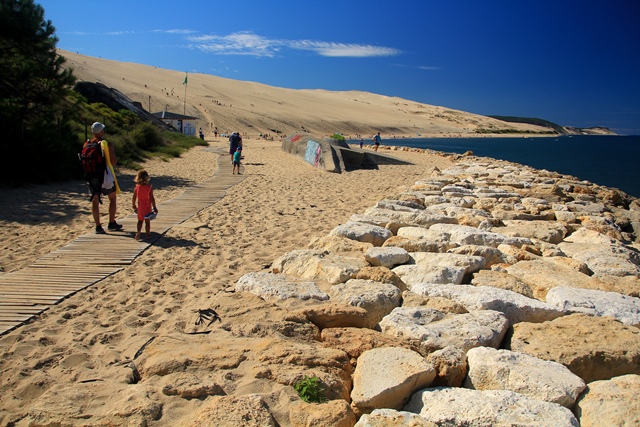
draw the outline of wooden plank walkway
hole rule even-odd
[[[133,239],[131,233],[136,229],[137,217],[133,214],[121,219],[125,231],[98,235],[91,233],[83,235],[61,248],[36,260],[33,264],[21,270],[0,275],[0,336],[18,327],[62,300],[96,283],[128,266],[148,247],[152,244],[174,225],[184,222],[201,210],[215,203],[225,196],[227,189],[243,180],[246,176],[229,174],[229,158],[223,149],[212,150],[218,155],[217,169],[212,178],[200,184],[187,188],[180,196],[157,205],[160,213],[153,223],[151,240],[139,242]]]

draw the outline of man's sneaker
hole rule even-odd
[[[97,226],[95,229],[95,233],[98,234],[106,234],[106,233],[102,226]]]
[[[124,227],[120,224],[118,224],[114,221],[115,222],[111,222],[108,224],[108,228],[109,230],[118,231],[120,230]]]

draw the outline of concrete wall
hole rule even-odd
[[[282,150],[299,157],[312,166],[326,171],[340,173],[350,170],[359,169],[377,169],[379,164],[407,164],[407,162],[367,150],[355,149],[350,148],[346,142],[327,138],[316,137],[308,134],[294,134],[284,139],[282,143]]]

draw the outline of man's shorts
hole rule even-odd
[[[116,192],[116,188],[115,183],[111,188],[107,189],[103,188],[101,188],[101,191],[102,195],[108,195],[112,193]]]

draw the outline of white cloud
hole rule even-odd
[[[395,64],[393,65],[397,67],[408,68],[431,71],[436,70],[441,70],[442,68],[443,67],[429,66],[419,66],[409,65],[399,64]]]
[[[189,46],[207,52],[228,55],[245,55],[267,57],[273,57],[284,49],[303,50],[314,52],[321,56],[334,57],[359,57],[392,56],[399,55],[402,51],[392,48],[367,45],[312,41],[308,40],[291,40],[271,39],[249,32],[240,32],[223,36],[213,35],[191,36],[186,38],[193,43]]]
[[[240,55],[263,56],[271,57],[275,55],[281,42],[264,38],[255,34],[247,32],[240,32],[224,36],[212,35],[192,36],[187,39],[193,43],[191,47],[207,52],[228,55]]]
[[[193,34],[198,32],[196,30],[184,29],[171,29],[169,30],[154,30],[153,32],[159,33],[174,34]]]
[[[115,36],[127,35],[131,34],[135,34],[135,32],[133,31],[116,31],[112,32],[109,32],[105,33],[106,35]]]
[[[365,57],[394,56],[400,54],[399,50],[392,48],[372,46],[370,45],[350,44],[327,42],[319,42],[304,40],[305,41],[289,42],[289,47],[294,49],[309,50],[313,51],[322,56],[335,57]]]

